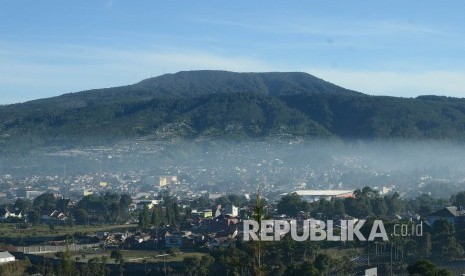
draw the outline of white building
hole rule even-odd
[[[168,185],[175,184],[179,184],[178,177],[176,176],[161,176],[159,179],[159,185],[160,187],[164,187]]]
[[[233,217],[237,217],[239,214],[239,208],[233,205],[227,205],[225,209],[225,214],[230,216]]]
[[[160,204],[160,200],[134,200],[134,202],[136,205],[136,209],[143,210],[146,206],[148,210],[149,210],[153,209],[156,205]]]
[[[291,194],[296,194],[302,197],[302,199],[312,202],[322,199],[341,198],[353,197],[354,195],[354,190],[298,190],[293,192],[289,193],[282,194],[281,196],[283,196]]]
[[[15,261],[15,257],[8,252],[0,252],[0,264],[8,263],[9,262],[13,262]]]

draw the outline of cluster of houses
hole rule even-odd
[[[243,217],[238,207],[231,205],[224,207],[218,206],[212,209],[199,210],[193,210],[187,224],[181,227],[175,223],[167,227],[147,229],[145,231],[125,232],[99,232],[91,237],[87,237],[86,242],[99,243],[108,247],[115,247],[129,249],[151,249],[174,248],[190,249],[199,248],[206,248],[213,250],[223,247],[227,247],[233,244],[238,235],[242,230],[243,226],[241,222]],[[149,201],[136,202],[136,209],[147,207],[156,203]]]
[[[23,218],[23,214],[22,211],[18,210],[11,210],[7,208],[0,208],[0,221],[5,221],[9,219],[21,219]]]

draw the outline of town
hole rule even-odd
[[[258,143],[246,143],[239,146],[231,146],[225,155],[216,155],[214,146],[209,148],[213,158],[207,160],[206,155],[199,154],[196,160],[203,160],[203,166],[195,162],[148,169],[123,171],[121,160],[131,159],[130,155],[119,148],[100,150],[83,150],[55,167],[58,174],[21,176],[31,160],[23,160],[24,168],[10,167],[18,176],[3,174],[0,181],[3,193],[0,211],[0,231],[3,262],[8,262],[0,268],[46,275],[69,275],[63,271],[77,271],[82,275],[164,275],[182,273],[205,275],[218,273],[252,275],[261,270],[276,274],[308,272],[317,274],[360,273],[376,268],[380,273],[407,271],[409,264],[420,256],[450,270],[462,269],[465,223],[465,192],[453,189],[447,197],[435,193],[435,182],[460,181],[453,179],[446,180],[424,175],[423,171],[411,173],[411,179],[416,178],[416,186],[396,185],[394,173],[375,169],[364,164],[364,157],[355,157],[345,153],[333,156],[328,166],[309,166],[310,160],[303,160],[304,165],[293,163],[288,157],[303,149],[300,143],[284,144],[285,150]],[[379,229],[379,219],[387,236],[378,235],[376,239],[350,241],[324,238],[295,241],[291,232],[301,235],[309,230],[305,224],[317,231],[323,221],[331,220],[331,235],[342,235],[347,225],[360,225],[356,233],[369,238],[372,228]],[[243,234],[249,220],[260,221],[273,220],[285,225],[294,221],[297,225],[295,231],[282,232],[275,241],[248,241]],[[358,188],[347,180],[347,171],[370,175],[374,185]],[[92,173],[81,174],[75,172],[87,167],[78,165],[83,159],[97,161]],[[166,145],[160,147],[157,154],[164,156],[169,153]],[[414,229],[416,235],[404,234],[404,229]],[[65,152],[54,153],[53,159],[60,158]],[[282,176],[291,175],[286,183],[282,182]],[[137,157],[145,161],[144,153],[138,153]],[[262,152],[271,152],[268,161]],[[421,233],[415,231],[421,225]]]

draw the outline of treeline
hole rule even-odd
[[[4,209],[13,210],[17,212],[21,212],[23,217],[27,217],[28,222],[35,225],[41,223],[44,219],[50,222],[73,225],[74,223],[84,225],[92,223],[119,222],[129,219],[129,206],[132,202],[132,198],[127,194],[119,194],[108,192],[102,194],[94,194],[86,196],[73,204],[69,199],[57,198],[52,193],[45,193],[35,198],[32,202],[28,199],[18,199],[12,204],[7,204],[3,206]],[[16,221],[23,221],[19,218],[15,218]]]
[[[401,199],[398,193],[382,196],[376,191],[367,186],[362,189],[357,189],[354,193],[354,197],[344,198],[333,198],[330,200],[320,200],[311,203],[306,201],[300,196],[296,194],[287,195],[281,198],[277,205],[278,213],[295,217],[300,211],[309,212],[315,217],[323,219],[331,219],[333,216],[346,214],[357,218],[376,217],[383,218],[388,217],[392,218],[403,213],[409,212],[412,214],[418,214],[424,218],[433,211],[450,205],[465,206],[465,191],[452,196],[450,200],[442,199],[436,199],[426,194],[423,194],[415,198],[405,199]]]
[[[156,205],[150,210],[145,206],[139,214],[139,226],[142,228],[146,228],[152,226],[156,228],[163,228],[164,226],[171,225],[174,223],[180,224],[183,221],[185,221],[185,216],[182,217],[183,219],[181,220],[181,209],[178,204],[176,199],[167,193],[163,193],[158,197],[162,199],[161,204]]]
[[[413,261],[419,258],[430,259],[441,262],[462,259],[464,255],[465,241],[465,230],[460,223],[451,223],[445,220],[436,220],[433,225],[428,225],[425,220],[432,213],[438,210],[452,205],[457,206],[465,206],[465,192],[460,192],[454,195],[449,199],[436,199],[424,194],[416,198],[406,199],[401,199],[397,193],[390,195],[382,196],[377,192],[368,187],[354,191],[354,197],[341,199],[335,198],[328,200],[323,199],[315,202],[309,203],[296,194],[286,195],[277,204],[278,213],[294,217],[298,216],[304,213],[310,213],[313,218],[324,220],[330,220],[341,215],[346,214],[355,218],[368,220],[365,228],[367,236],[371,228],[371,224],[374,219],[383,219],[390,238],[395,240],[397,246],[401,247],[407,259]],[[418,223],[422,222],[424,231],[422,237],[407,236],[397,239],[393,235],[393,224],[402,220],[407,223],[411,219],[416,220],[414,216],[401,218],[399,215],[409,215],[419,214]]]

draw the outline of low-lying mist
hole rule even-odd
[[[127,142],[111,146],[65,150],[49,150],[44,153],[18,157],[1,158],[0,174],[13,176],[19,179],[24,177],[39,176],[69,177],[88,174],[120,174],[137,173],[147,177],[161,175],[178,175],[187,183],[192,183],[200,187],[204,185],[216,186],[218,191],[229,192],[246,183],[253,186],[261,180],[278,192],[301,188],[310,189],[347,188],[354,189],[368,186],[380,188],[393,186],[409,195],[424,192],[440,197],[465,188],[465,144],[440,141],[315,141],[292,140],[274,141],[247,141],[239,142],[217,141],[187,142],[149,141]]]

